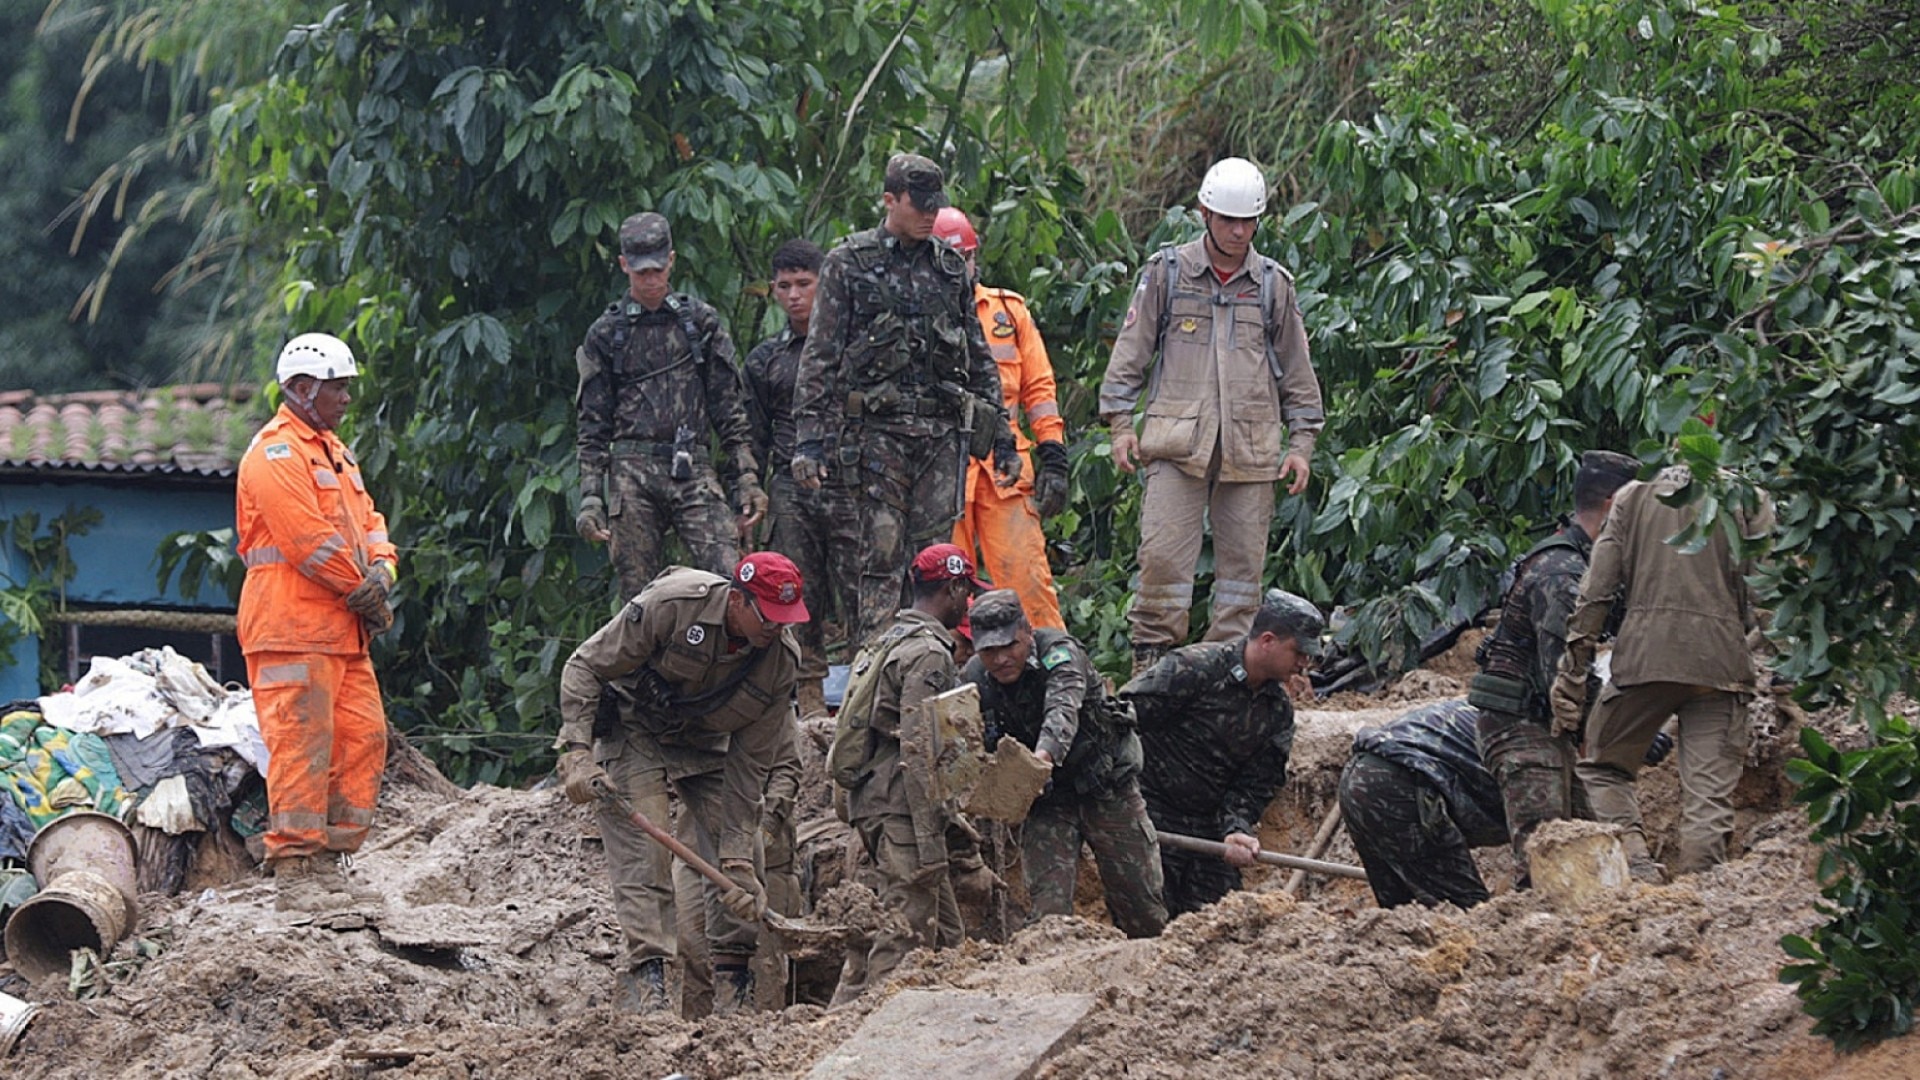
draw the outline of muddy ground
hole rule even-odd
[[[1282,893],[1286,873],[1268,873],[1212,910],[1177,920],[1160,940],[1129,942],[1098,918],[1097,896],[1083,898],[1091,919],[1050,919],[1011,937],[910,960],[894,987],[963,988],[1016,996],[1041,992],[1093,993],[1097,1005],[1064,1050],[1034,1071],[1038,1077],[1293,1077],[1324,1078],[1637,1077],[1873,1080],[1920,1076],[1920,1047],[1910,1037],[1843,1059],[1814,1037],[1789,988],[1777,982],[1778,937],[1814,926],[1813,853],[1778,767],[1794,736],[1788,721],[1741,785],[1735,862],[1666,887],[1637,886],[1581,911],[1554,911],[1532,892],[1513,892],[1505,849],[1479,853],[1494,899],[1474,910],[1376,909],[1361,883],[1310,877],[1297,900]],[[834,1013],[815,1005],[699,1022],[615,1014],[607,1005],[618,938],[592,820],[555,790],[453,789],[416,769],[391,776],[360,871],[389,890],[389,910],[370,927],[341,931],[296,924],[272,911],[272,884],[248,870],[235,882],[174,897],[145,896],[135,936],[118,951],[110,993],[76,1001],[63,985],[31,987],[0,964],[0,990],[48,1003],[0,1070],[7,1077],[570,1077],[798,1077],[857,1028],[886,992]],[[1302,711],[1293,778],[1262,826],[1267,848],[1302,851],[1325,815],[1353,730],[1460,688],[1444,663],[1373,699],[1350,695]],[[809,883],[818,891],[836,882],[839,838],[817,777],[809,786]],[[1671,839],[1676,787],[1671,764],[1647,773],[1642,796],[1656,852]],[[1864,738],[1837,717],[1814,721],[1843,743]],[[1342,833],[1324,857],[1354,861]]]

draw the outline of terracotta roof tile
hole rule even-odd
[[[0,391],[0,462],[52,466],[173,466],[198,473],[233,470],[253,433],[266,418],[265,405],[250,388],[203,383],[142,391],[89,391],[43,396],[29,390]]]

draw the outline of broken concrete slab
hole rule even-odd
[[[1070,1044],[1072,1034],[1093,1007],[1094,997],[1081,994],[1022,994],[1018,996],[959,990],[904,990],[870,1015],[853,1036],[816,1064],[809,1075],[812,1080],[865,1080],[909,1076],[922,1080],[951,1077],[969,1080],[1025,1080],[1036,1075],[1041,1065]]]

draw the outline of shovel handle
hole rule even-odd
[[[597,785],[596,789],[601,798],[615,807],[637,827],[723,890],[738,889],[739,885],[701,857],[676,837],[650,820],[617,791],[605,785]]]
[[[1366,873],[1363,868],[1261,850],[1256,857],[1258,862],[1333,876],[1366,880]],[[1227,852],[1227,844],[1180,834],[1157,831],[1158,842],[1166,847],[1222,856]]]

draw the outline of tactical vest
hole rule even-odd
[[[942,388],[957,393],[966,384],[969,366],[966,320],[974,318],[972,293],[966,287],[964,261],[950,248],[929,239],[933,257],[943,280],[936,294],[921,276],[902,272],[890,263],[887,239],[870,232],[848,240],[845,246],[850,263],[848,324],[853,332],[842,361],[854,387],[864,393],[870,412],[885,413],[890,391],[900,399],[923,398]]]
[[[1483,710],[1503,712],[1538,720],[1550,719],[1549,687],[1541,682],[1543,676],[1538,663],[1529,664],[1525,680],[1514,680],[1484,673],[1494,642],[1511,640],[1511,623],[1504,615],[1495,631],[1482,642],[1474,658],[1484,672],[1469,681],[1469,703]],[[1513,563],[1512,578],[1517,581],[1527,563],[1542,553],[1557,549],[1580,551],[1580,545],[1563,529],[1558,529],[1540,541]],[[1528,641],[1524,646],[1529,653],[1537,646]]]

